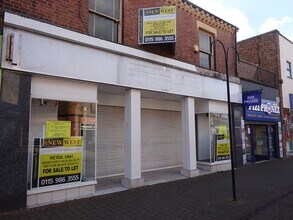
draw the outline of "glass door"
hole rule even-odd
[[[265,160],[269,159],[268,143],[267,132],[267,126],[265,125],[255,125],[253,129],[253,141],[254,149],[255,161]]]

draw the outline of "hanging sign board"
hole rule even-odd
[[[139,40],[138,44],[145,44],[168,43],[172,43],[176,42],[176,6],[164,6],[166,7],[147,8],[139,9],[139,28],[138,32],[139,34],[138,38]]]
[[[261,105],[261,93],[257,91],[258,92],[247,92],[243,94],[243,105],[246,106]]]
[[[32,188],[36,188],[41,187],[50,186],[81,181],[82,166],[83,150],[83,141],[82,137],[70,137],[66,138],[35,138],[34,141],[33,164],[32,177]]]

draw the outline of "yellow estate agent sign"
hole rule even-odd
[[[219,125],[218,127],[217,125],[218,133],[216,143],[216,157],[217,161],[230,159],[230,142],[229,137],[230,137],[227,131],[227,126],[225,125]]]
[[[71,136],[71,122],[69,121],[47,121],[46,124],[46,138],[50,138],[69,137]]]
[[[228,140],[218,140],[217,143],[217,154],[218,158],[220,156],[229,156],[230,154],[230,141]]]
[[[81,181],[83,149],[83,144],[82,137],[70,137],[68,138],[35,138],[35,144],[33,164],[33,169],[32,188],[41,187],[54,185],[74,182]]]
[[[164,6],[166,7],[149,8],[139,9],[139,44],[144,44],[165,43],[172,43],[176,42],[176,6]]]

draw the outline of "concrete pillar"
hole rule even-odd
[[[183,169],[181,170],[181,174],[185,176],[190,177],[198,176],[199,174],[199,170],[197,169],[196,158],[196,152],[195,131],[195,119],[194,102],[194,98],[188,97],[184,97],[181,102],[182,128],[183,151]]]
[[[144,185],[144,181],[141,177],[141,107],[140,90],[131,89],[126,91],[125,104],[125,177],[121,180],[122,184],[129,188],[134,188],[139,187]]]

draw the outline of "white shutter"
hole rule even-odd
[[[124,173],[124,112],[124,108],[121,107],[105,106],[98,105],[97,110],[97,177],[109,176]]]
[[[181,112],[172,111],[154,110],[146,109],[142,109],[142,123],[141,121],[142,129],[141,135],[142,139],[142,170],[147,170],[164,168],[166,167],[182,165],[182,147],[181,116]]]
[[[181,124],[181,113],[174,111],[167,111],[142,109],[141,135],[142,141],[142,170],[160,169],[163,168],[182,165],[182,147]],[[115,175],[124,173],[124,121],[124,108],[121,107],[105,106],[98,105],[97,116],[97,168],[97,177],[101,177]]]

